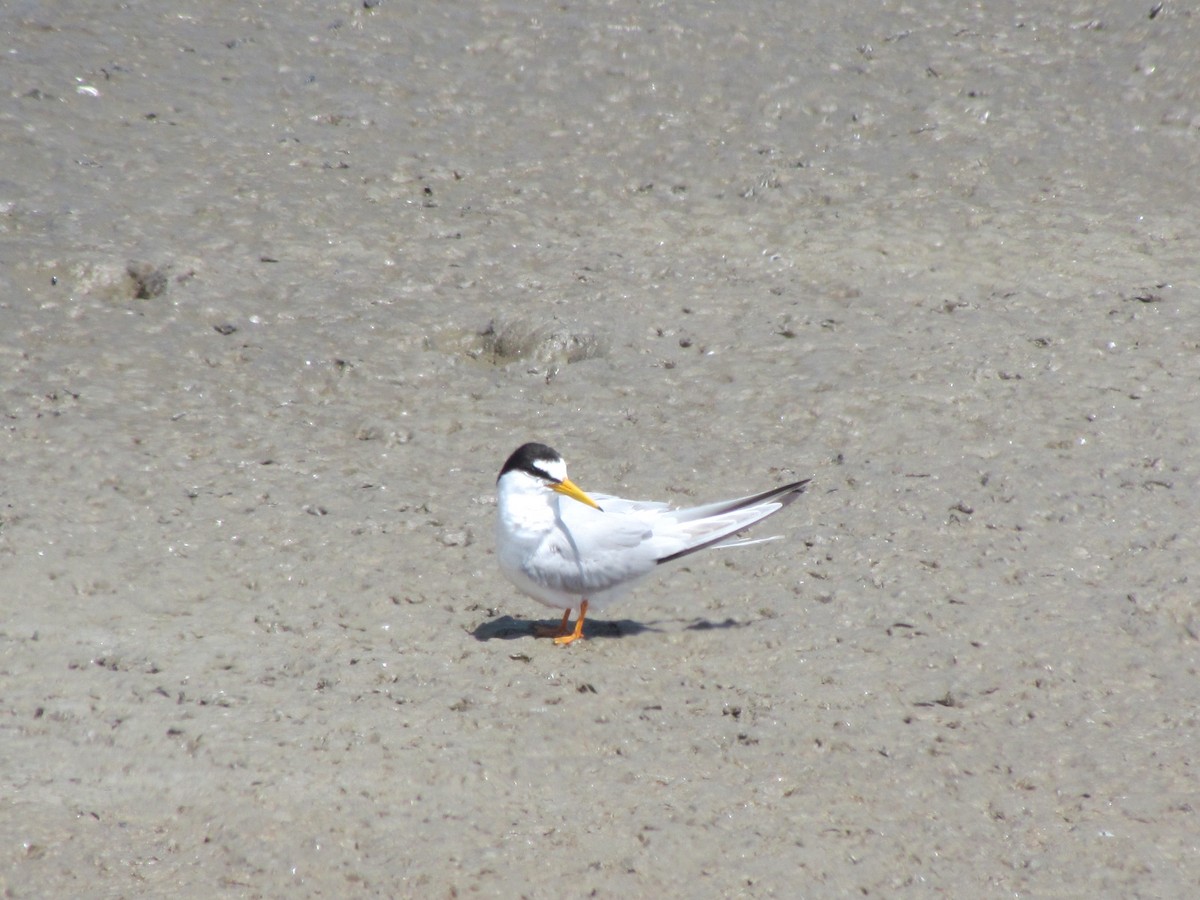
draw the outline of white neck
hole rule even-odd
[[[503,476],[498,494],[498,518],[515,534],[543,534],[554,526],[559,517],[558,505],[559,496],[547,488],[544,483],[523,472],[513,471]]]

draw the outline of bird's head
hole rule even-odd
[[[503,466],[498,477],[498,484],[507,481],[515,484],[520,482],[532,489],[542,488],[568,497],[593,508],[600,509],[599,505],[567,477],[566,465],[561,455],[546,445],[538,443],[526,443],[513,452]]]

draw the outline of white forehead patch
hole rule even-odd
[[[542,472],[552,481],[559,482],[566,480],[567,476],[565,461],[560,458],[551,460],[538,459],[533,462],[533,467]]]

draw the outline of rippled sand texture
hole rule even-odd
[[[1200,396],[1200,19],[1189,4],[502,3],[25,3],[2,7],[6,91],[0,99],[0,441],[0,883],[6,896],[783,897],[808,896],[1190,896],[1200,882],[1198,743]],[[582,488],[694,504],[812,475],[812,492],[772,522],[787,540],[686,560],[589,625],[590,640],[563,650],[530,635],[548,613],[500,579],[491,548],[494,476],[508,452],[530,438],[556,446]]]

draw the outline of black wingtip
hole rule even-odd
[[[805,493],[812,482],[812,478],[808,478],[786,485],[779,489],[781,493],[780,499],[786,504],[794,501],[801,494]]]
[[[812,479],[802,480],[771,489],[733,502],[727,506],[713,511],[711,515],[719,515],[765,502],[779,502],[780,509],[774,511],[763,518],[768,518],[789,505],[805,492]],[[657,559],[656,563],[661,565],[692,554],[730,539],[733,535],[725,534],[713,539]],[[749,529],[763,520],[760,519],[745,528]]]
[[[772,500],[778,501],[785,506],[796,500],[805,491],[813,479],[804,479],[799,481],[766,490],[758,494],[735,501],[720,511],[727,512]]]

